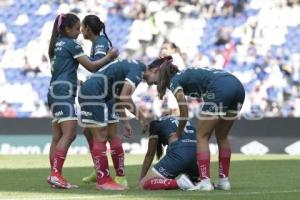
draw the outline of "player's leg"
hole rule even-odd
[[[216,127],[215,132],[216,137],[219,151],[219,180],[216,185],[215,185],[217,189],[230,190],[230,184],[228,179],[229,175],[230,164],[231,152],[230,144],[228,139],[228,135],[232,126],[233,126],[235,120],[236,114],[232,113],[228,113],[220,122]]]
[[[184,157],[185,161],[185,166],[182,172],[182,173],[186,174],[193,183],[198,183],[199,175],[197,161],[195,158],[195,156],[197,152],[197,147],[196,140],[194,144],[192,139],[191,142],[191,143],[183,148],[181,148],[181,151]]]
[[[177,189],[181,189],[185,190],[194,187],[193,183],[189,179],[186,175],[182,174],[177,180],[175,177],[181,174],[184,170],[186,162],[182,156],[181,151],[180,145],[174,144],[174,143],[168,146],[167,153],[156,165],[148,171],[146,175],[140,182],[140,188],[147,190],[162,190]]]
[[[54,115],[58,113],[60,115],[55,116],[57,121],[55,125],[56,132],[60,129],[61,133],[61,137],[57,141],[56,145],[53,145],[51,150],[53,158],[53,163],[51,173],[48,181],[51,185],[55,185],[56,187],[61,188],[68,189],[72,187],[72,185],[66,181],[62,175],[62,171],[65,159],[69,148],[76,136],[77,118],[75,108],[71,100],[70,102],[61,102],[53,104],[52,111]]]
[[[199,190],[208,191],[213,190],[213,187],[210,178],[210,155],[209,144],[209,140],[214,130],[216,125],[218,124],[220,120],[218,116],[216,115],[209,115],[201,114],[200,119],[198,124],[197,135],[197,153],[196,155],[200,182],[196,185],[195,190]]]
[[[51,180],[51,172],[52,172],[54,156],[55,152],[55,148],[58,142],[62,135],[62,132],[60,127],[58,123],[57,124],[57,119],[53,119],[55,120],[52,120],[52,138],[49,152],[50,170],[50,174],[47,178],[47,182],[49,183],[52,188],[56,187],[56,186],[52,184],[50,180]]]
[[[97,181],[96,188],[100,190],[124,190],[125,188],[117,184],[112,180],[109,172],[109,168],[108,161],[106,153],[106,146],[108,134],[107,125],[107,105],[103,102],[99,102],[99,99],[95,99],[81,98],[80,95],[78,99],[81,109],[81,123],[90,129],[93,137],[93,144],[92,155],[95,168],[96,172]],[[82,94],[84,92],[83,87],[81,89]]]
[[[84,128],[83,131],[83,133],[88,143],[90,152],[92,151],[93,147],[93,136],[89,128]]]
[[[126,188],[118,184],[113,181],[110,175],[109,169],[108,160],[106,153],[107,148],[106,150],[107,137],[108,133],[107,132],[107,126],[102,126],[104,127],[91,127],[90,129],[92,133],[94,142],[92,153],[92,155],[96,171],[97,179],[97,181],[96,188],[100,190],[123,190]]]
[[[68,120],[60,123],[59,125],[61,129],[62,133],[62,135],[54,149],[53,164],[50,177],[48,180],[49,183],[59,188],[68,189],[72,187],[78,187],[74,185],[71,185],[62,175],[62,171],[67,152],[71,144],[75,138],[76,136],[76,132],[77,120]]]
[[[145,177],[140,181],[140,187],[145,190],[166,190],[175,189],[179,189],[178,183],[177,183],[176,179],[173,179],[167,178],[163,176],[153,168],[151,168],[147,173]]]
[[[88,143],[90,152],[92,156],[93,142],[94,144],[93,140],[93,137],[91,132],[90,132],[89,128],[84,128],[83,132]],[[91,173],[87,176],[82,178],[82,181],[85,183],[93,183],[97,181],[96,177],[96,173],[94,168]]]
[[[115,176],[114,180],[118,183],[124,186],[128,186],[127,180],[125,176],[125,172],[124,159],[125,156],[121,140],[118,135],[118,123],[109,123],[108,128],[108,141],[110,145],[111,155],[112,160],[115,171],[116,176]]]
[[[53,121],[52,124],[52,139],[50,147],[49,156],[50,163],[51,169],[52,170],[54,155],[54,151],[57,144],[62,135],[62,132],[60,127],[58,123],[56,122],[58,121]]]
[[[227,99],[232,99],[226,111],[226,116],[221,116],[221,121],[216,127],[216,137],[218,145],[219,153],[219,181],[215,184],[215,188],[225,190],[230,190],[229,174],[230,165],[231,151],[230,144],[228,139],[228,135],[233,125],[242,106],[244,101],[245,95],[244,89],[242,85],[237,79],[233,77],[230,81],[232,82],[231,86],[234,90],[231,97]]]

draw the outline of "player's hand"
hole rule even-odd
[[[132,128],[129,122],[127,121],[125,122],[123,122],[124,130],[124,136],[127,138],[131,138],[133,135]]]
[[[112,60],[118,57],[119,56],[119,52],[118,49],[114,48],[112,48],[107,52],[107,56]]]

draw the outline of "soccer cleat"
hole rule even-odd
[[[82,181],[85,183],[93,183],[97,182],[97,179],[95,169],[90,175],[82,178]]]
[[[52,172],[50,175],[49,177],[48,175],[47,181],[52,188],[66,189],[77,188],[79,187],[77,185],[73,185],[66,181],[64,177],[59,173]]]
[[[57,186],[53,185],[50,181],[50,176],[48,176],[47,179],[47,181],[50,187],[53,188],[58,188],[59,189]]]
[[[197,190],[202,191],[210,191],[214,190],[214,188],[210,180],[211,179],[204,179],[202,180],[196,184],[193,188],[189,189],[191,191]]]
[[[105,183],[101,184],[97,183],[96,185],[96,189],[101,190],[119,190],[117,191],[126,190],[127,188],[127,187],[120,185],[114,181],[113,181],[111,177],[109,177]]]
[[[182,174],[177,180],[178,187],[183,190],[187,190],[192,188],[195,187],[195,186],[185,174]]]
[[[231,189],[231,187],[228,177],[224,178],[220,178],[217,183],[214,184],[214,188],[218,190],[225,190],[227,191]]]
[[[116,176],[114,179],[114,181],[120,185],[127,187],[128,187],[128,183],[126,177],[124,176]]]

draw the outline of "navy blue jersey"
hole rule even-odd
[[[77,71],[79,63],[78,64],[77,58],[85,54],[80,44],[78,44],[76,40],[71,38],[65,37],[59,37],[55,45],[54,56],[51,60],[51,69],[52,77],[50,83],[50,88],[52,94],[59,96],[76,96],[77,84]]]
[[[111,47],[111,46],[108,40],[104,35],[102,32],[96,39],[93,43],[91,48],[90,59],[94,61],[103,58],[107,53]]]
[[[179,72],[173,76],[170,82],[170,89],[173,93],[174,95],[180,89],[182,89],[185,95],[186,95],[199,98],[207,92],[207,88],[208,88],[211,81],[217,77],[224,76],[232,76],[231,74],[225,71],[211,68],[188,68],[184,70]]]
[[[125,59],[123,60],[116,60],[108,64],[99,70],[90,77],[84,84],[85,90],[88,90],[88,94],[93,95],[103,95],[103,92],[107,92],[106,97],[108,99],[113,98],[113,91],[121,86],[124,81],[127,81],[135,87],[142,81],[143,74],[147,67],[142,63],[136,60]]]
[[[150,125],[150,138],[158,138],[159,142],[163,144],[164,145],[168,145],[168,140],[170,136],[176,132],[179,122],[176,117],[172,116],[163,116],[165,117],[161,117],[159,120],[153,121]],[[196,131],[189,121],[187,121],[184,131],[182,135],[181,140],[187,139],[195,141],[196,139]]]

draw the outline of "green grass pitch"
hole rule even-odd
[[[139,176],[143,155],[127,155],[125,163],[127,176],[130,186],[129,190],[120,192],[112,191],[97,191],[94,184],[85,184],[81,182],[81,178],[91,172],[92,164],[90,156],[68,156],[63,173],[66,178],[71,182],[79,185],[79,189],[65,190],[51,189],[46,182],[46,178],[49,173],[47,156],[9,156],[0,155],[0,200],[14,200],[18,199],[25,200],[84,200],[103,200],[108,199],[113,200],[117,199],[128,200],[142,199],[151,200],[168,199],[172,200],[181,199],[187,200],[192,199],[215,200],[243,200],[248,199],[279,200],[300,199],[300,156],[275,155],[257,156],[248,156],[235,154],[232,156],[231,173],[231,178],[232,190],[229,192],[221,191],[203,192],[195,191],[191,192],[183,191],[142,191],[137,188],[137,180]],[[212,179],[216,181],[217,167],[216,158],[214,155],[211,169]],[[111,169],[112,174],[114,174],[113,170]]]

